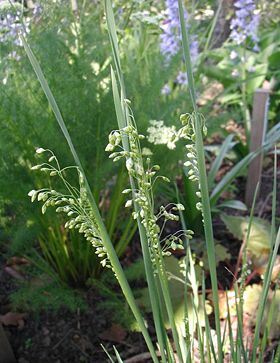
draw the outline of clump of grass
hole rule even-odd
[[[211,280],[215,322],[215,333],[211,330],[209,319],[204,308],[204,327],[198,317],[198,290],[195,284],[195,274],[188,242],[192,235],[192,231],[186,229],[162,239],[162,231],[157,223],[162,217],[164,224],[169,220],[180,220],[178,215],[185,207],[178,203],[160,207],[158,214],[155,210],[153,185],[159,178],[168,181],[166,177],[158,175],[159,166],[151,164],[151,160],[143,158],[140,143],[143,137],[138,132],[136,120],[134,118],[130,102],[127,98],[124,78],[120,61],[117,35],[111,1],[105,0],[105,10],[114,63],[114,68],[111,72],[113,95],[119,129],[110,132],[107,150],[114,162],[124,158],[131,186],[123,192],[132,195],[126,203],[127,207],[133,206],[133,216],[137,221],[153,319],[161,362],[193,362],[197,353],[201,362],[224,362],[224,337],[220,325],[219,301],[213,232],[203,143],[204,119],[200,114],[196,102],[195,87],[193,79],[188,37],[185,24],[182,2],[178,0],[182,35],[182,40],[192,106],[189,117],[184,114],[181,118],[183,136],[191,141],[189,148],[192,169],[190,176],[198,185],[200,201],[197,206],[202,213],[207,253]],[[39,65],[24,37],[21,36],[27,54],[71,150],[80,182],[80,188],[76,189],[69,185],[64,177],[64,170],[44,164],[34,168],[44,169],[52,175],[60,175],[69,193],[68,195],[49,189],[30,192],[31,199],[43,200],[43,212],[50,206],[57,206],[57,211],[65,212],[70,218],[65,227],[76,227],[90,240],[103,265],[111,268],[133,313],[145,340],[153,362],[159,362],[159,358],[135,299],[92,194],[81,163],[56,102]],[[272,249],[263,285],[263,291],[259,307],[252,351],[247,347],[242,335],[243,322],[242,301],[238,300],[242,286],[235,285],[238,328],[236,337],[230,329],[230,358],[232,362],[256,362],[258,358],[260,327],[267,298],[271,275],[280,242],[280,230],[275,239],[275,207],[273,213]],[[176,322],[165,259],[172,249],[185,249],[186,256],[185,271],[185,303],[183,329]],[[195,329],[190,327],[190,316],[186,303],[190,303],[197,322]],[[173,337],[168,334],[164,324],[164,314],[166,310]],[[202,284],[202,298],[205,302],[205,285]],[[115,351],[118,362],[122,362],[120,355]],[[57,161],[52,154],[50,162],[54,160],[58,165]],[[228,320],[230,326],[230,311],[228,311]],[[274,189],[274,202],[276,197],[276,189]],[[39,153],[46,151],[39,148]]]
[[[32,312],[38,314],[41,310],[50,311],[48,310],[57,311],[63,308],[66,308],[72,312],[76,312],[78,308],[85,311],[88,307],[84,300],[78,292],[67,287],[63,287],[55,282],[39,280],[39,283],[30,283],[22,284],[19,289],[11,294],[11,300],[14,308]]]

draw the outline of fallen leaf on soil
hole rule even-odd
[[[30,261],[27,259],[23,257],[15,256],[14,256],[9,259],[8,259],[6,264],[7,266],[16,265],[31,265]]]
[[[99,338],[113,342],[119,343],[123,342],[127,334],[127,333],[120,325],[116,324],[112,324],[112,325],[110,328],[99,335]]]
[[[252,256],[252,258],[259,258],[265,254],[267,255],[270,253],[271,245],[271,236],[270,238],[271,225],[265,220],[257,217],[253,217],[251,225],[250,234],[248,240],[247,250]],[[244,241],[247,236],[247,232],[249,224],[249,217],[244,217],[234,216],[223,214],[221,218],[230,232],[238,239]]]
[[[236,316],[236,298],[235,293],[233,290],[225,291],[219,290],[218,294],[219,296],[219,305],[220,319],[226,319],[228,314],[228,307],[229,305],[230,313],[231,317]],[[213,304],[213,294],[212,292],[208,294],[208,298]]]
[[[262,285],[255,284],[249,285],[245,288],[243,298],[243,314],[244,312],[243,321],[244,325],[243,328],[243,334],[245,341],[251,344],[252,332],[252,328],[255,326],[258,309],[263,289]],[[269,289],[262,320],[261,329],[261,334],[267,333],[267,337],[271,340],[275,339],[279,339],[280,335],[279,327],[280,321],[280,290],[276,290],[276,291]],[[227,301],[229,306],[232,330],[235,330],[236,318],[236,301],[235,292],[232,290],[226,291],[219,291],[219,298],[220,318],[226,320],[228,314]],[[209,293],[208,297],[211,301],[212,298]],[[240,303],[239,296],[237,302]]]
[[[24,280],[24,277],[21,271],[20,270],[20,269],[14,267],[17,265],[12,265],[14,266],[8,266],[4,267],[5,272],[7,273],[14,278],[21,280]]]
[[[266,270],[269,259],[271,247],[271,225],[265,220],[257,217],[253,217],[252,221],[250,233],[248,240],[247,251],[247,256],[250,260],[252,269],[260,275],[264,275]],[[244,241],[246,240],[247,232],[249,224],[249,217],[244,217],[230,216],[225,214],[221,217],[230,232],[237,238]],[[276,281],[278,279],[280,271],[280,256],[277,256],[273,269],[271,279],[272,281]]]
[[[14,326],[18,326],[20,330],[21,329],[22,329],[24,325],[24,318],[26,318],[27,314],[25,313],[19,313],[9,312],[4,315],[0,315],[0,323],[7,326],[9,325]]]
[[[30,261],[23,257],[15,256],[14,256],[9,259],[8,259],[4,268],[5,272],[12,276],[14,278],[22,280],[24,279],[24,273],[21,268],[21,266],[31,265]]]
[[[267,267],[267,264],[269,259],[269,255],[264,255],[261,257],[257,260],[257,259],[253,261],[253,266],[259,275],[264,275],[266,271]],[[279,277],[280,271],[280,256],[277,256],[273,268],[272,272],[271,281],[275,282]]]

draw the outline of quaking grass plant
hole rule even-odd
[[[137,126],[126,94],[125,85],[119,54],[118,42],[111,0],[105,0],[105,10],[115,69],[111,69],[112,87],[118,125],[118,129],[111,132],[109,136],[109,143],[106,148],[114,162],[124,158],[130,182],[130,188],[123,191],[124,194],[130,194],[131,198],[126,202],[127,207],[134,206],[133,217],[137,220],[153,318],[157,341],[157,349],[154,345],[141,313],[138,307],[100,213],[92,194],[82,166],[58,107],[41,69],[25,38],[20,36],[30,61],[64,135],[67,141],[76,165],[72,167],[62,168],[56,157],[49,149],[37,148],[37,154],[47,155],[48,161],[35,166],[34,169],[42,170],[54,177],[59,177],[64,186],[65,192],[58,192],[49,188],[29,192],[32,200],[38,199],[44,203],[42,208],[43,214],[49,206],[55,206],[57,211],[65,213],[69,217],[66,223],[66,228],[77,228],[91,243],[103,266],[112,270],[135,317],[146,343],[153,362],[223,362],[227,353],[230,362],[257,362],[260,342],[260,329],[269,288],[271,274],[280,242],[280,232],[276,235],[275,218],[276,182],[273,193],[273,211],[271,239],[272,245],[270,259],[263,283],[263,291],[258,311],[258,316],[252,350],[243,340],[243,330],[242,296],[245,267],[242,271],[241,282],[235,284],[238,327],[236,335],[231,328],[230,312],[228,308],[228,323],[230,346],[230,353],[225,351],[225,332],[221,332],[214,242],[203,143],[203,135],[206,131],[204,120],[197,107],[188,39],[184,18],[184,13],[181,0],[178,3],[182,33],[182,40],[193,110],[190,114],[181,115],[182,127],[180,131],[188,142],[188,155],[192,172],[190,178],[198,184],[200,201],[196,206],[202,213],[211,280],[215,321],[215,334],[212,329],[204,307],[204,327],[198,317],[198,293],[192,259],[188,242],[192,236],[192,231],[186,229],[162,239],[162,231],[157,221],[163,219],[163,227],[168,220],[178,220],[184,207],[178,203],[160,207],[159,212],[155,212],[153,185],[160,178],[167,182],[165,177],[158,175],[159,166],[151,164],[151,160],[143,158],[140,142],[143,136],[138,133]],[[171,249],[186,249],[184,294],[185,300],[184,318],[181,325],[176,324],[165,259]],[[67,180],[67,170],[76,170],[79,181],[78,187],[71,185]],[[187,307],[187,298],[189,298],[197,321],[195,328],[191,330],[189,313]],[[164,325],[164,311],[166,311],[173,336],[169,335]],[[123,362],[120,355],[114,348],[116,361]],[[205,302],[205,285],[203,281],[202,290],[202,298]],[[114,361],[108,352],[109,360]],[[251,232],[249,227],[247,238]],[[261,354],[265,348],[263,343]]]

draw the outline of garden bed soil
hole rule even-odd
[[[145,351],[145,345],[140,334],[134,333],[128,334],[122,327],[117,324],[112,324],[111,318],[108,314],[100,312],[101,299],[98,295],[98,292],[91,288],[82,294],[89,308],[84,311],[77,311],[73,313],[66,309],[61,309],[56,312],[43,311],[38,314],[25,313],[23,319],[16,311],[14,320],[15,326],[9,325],[4,327],[7,337],[10,342],[18,363],[75,363],[79,362],[96,363],[104,363],[108,361],[101,344],[111,353],[114,345],[122,352],[122,356],[125,358]],[[2,269],[0,275],[0,281],[1,285],[0,294],[0,315],[4,315],[12,311],[12,308],[9,301],[9,295],[16,287],[12,278]],[[7,363],[0,360],[1,363]]]

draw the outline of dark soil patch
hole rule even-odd
[[[85,300],[89,308],[84,311],[77,311],[73,313],[66,309],[61,309],[56,312],[51,312],[43,311],[39,314],[30,314],[26,317],[25,322],[23,327],[10,326],[4,327],[7,336],[15,353],[18,363],[75,363],[79,362],[94,363],[104,363],[109,361],[101,345],[102,343],[108,352],[113,353],[113,344],[122,352],[122,356],[125,358],[145,351],[145,345],[140,334],[129,334],[123,342],[117,343],[112,340],[108,341],[99,337],[111,327],[111,317],[105,312],[100,311],[100,306],[102,306],[102,302],[96,291],[90,289],[84,293]],[[1,270],[0,277],[0,315],[12,310],[8,297],[15,288],[13,281],[5,271]]]

